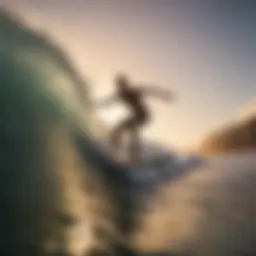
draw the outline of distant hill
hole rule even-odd
[[[221,129],[219,131],[212,133],[209,137],[205,139],[200,147],[200,151],[204,154],[210,154],[227,153],[236,151],[247,150],[256,150],[256,113],[252,113],[251,115],[246,117],[239,121]]]

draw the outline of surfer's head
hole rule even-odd
[[[129,80],[127,76],[123,74],[120,74],[116,76],[116,80],[115,78],[117,88],[121,90],[128,88],[129,84]]]

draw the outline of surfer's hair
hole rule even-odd
[[[117,86],[123,88],[123,87],[127,87],[129,84],[129,79],[127,75],[120,73],[118,74],[117,74],[115,78],[116,84]]]

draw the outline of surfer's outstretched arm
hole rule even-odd
[[[154,96],[162,99],[168,101],[170,101],[175,99],[175,94],[171,91],[167,89],[161,88],[154,86],[140,86],[138,89],[141,93],[145,95]]]
[[[118,99],[117,95],[113,95],[109,97],[97,102],[94,104],[96,108],[97,107],[107,107],[112,104],[118,101]]]

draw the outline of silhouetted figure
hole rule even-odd
[[[101,106],[106,106],[117,101],[121,101],[130,109],[131,115],[122,121],[115,127],[110,136],[111,144],[115,151],[119,150],[122,142],[122,136],[124,132],[129,132],[131,136],[130,141],[132,146],[130,149],[131,162],[136,162],[139,160],[140,150],[140,145],[139,132],[143,125],[147,124],[150,120],[151,114],[147,106],[143,100],[145,95],[150,95],[157,96],[163,99],[168,101],[173,98],[173,94],[170,91],[161,89],[156,87],[146,86],[135,87],[131,86],[130,82],[125,75],[118,75],[116,78],[116,84],[117,90],[115,94],[111,97],[105,100],[101,104]]]

